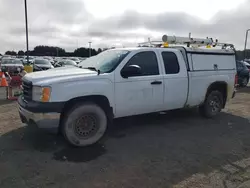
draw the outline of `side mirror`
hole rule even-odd
[[[129,66],[128,66],[122,69],[121,71],[121,75],[124,79],[125,78],[136,76],[140,76],[142,74],[141,69],[141,67],[137,65],[131,65]]]

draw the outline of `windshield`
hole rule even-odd
[[[3,59],[1,63],[2,65],[5,64],[12,64],[10,63],[14,60],[12,59]]]
[[[4,64],[20,64],[21,66],[22,62],[20,60],[16,59],[6,59],[2,60],[1,64],[3,65]]]
[[[12,64],[22,64],[22,61],[17,59],[16,59],[12,61]]]
[[[66,65],[77,65],[76,62],[69,60],[62,62]]]
[[[33,57],[29,56],[29,60],[35,59]],[[27,57],[23,58],[27,60]]]
[[[105,73],[112,72],[119,64],[129,53],[131,51],[125,50],[107,50],[95,56],[93,56],[79,63],[79,66],[83,68],[93,67],[98,70],[100,70],[101,73]]]
[[[79,59],[77,58],[71,58],[71,60],[75,61],[79,61]]]
[[[36,59],[34,63],[37,64],[43,64],[50,65],[50,62],[47,60],[43,59],[39,60],[41,59]]]

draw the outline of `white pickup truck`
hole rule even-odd
[[[212,117],[219,113],[229,99],[233,98],[235,93],[235,87],[236,65],[235,54],[233,50],[213,49],[198,49],[186,47],[165,48],[137,47],[135,48],[124,48],[108,50],[101,53],[82,62],[79,67],[72,67],[58,68],[40,72],[28,73],[23,79],[23,95],[18,99],[20,116],[23,123],[32,124],[36,124],[39,128],[54,129],[61,132],[69,143],[78,146],[85,146],[93,144],[97,142],[103,137],[108,125],[115,118],[189,107],[199,107],[201,114],[207,117]]]

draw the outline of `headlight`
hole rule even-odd
[[[33,86],[32,93],[32,100],[42,102],[49,102],[50,99],[51,89],[50,87],[43,87],[37,86]]]

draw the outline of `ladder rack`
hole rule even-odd
[[[207,38],[209,37],[203,39],[201,38],[195,38],[171,36],[163,35],[162,40],[163,41],[153,41],[143,42],[138,44],[139,47],[167,47],[170,45],[185,45],[188,47],[197,46],[199,47],[206,46],[207,48],[220,46],[222,50],[223,49],[234,49],[234,45],[233,44],[223,43],[219,43],[217,39],[215,41],[211,38]]]

